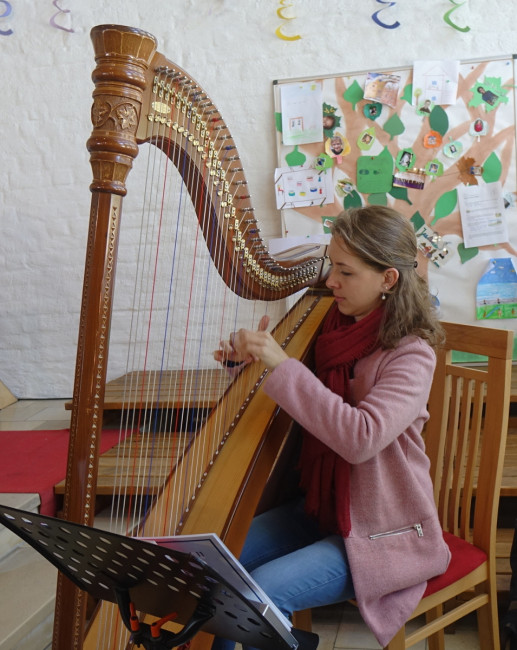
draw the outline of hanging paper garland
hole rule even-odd
[[[280,6],[277,10],[278,17],[285,21],[292,20],[296,16],[284,16],[284,9],[288,7],[292,7],[292,4],[285,4],[287,0],[280,0]],[[288,36],[283,33],[282,30],[283,25],[280,25],[275,31],[276,36],[281,39],[287,41],[293,41],[301,39],[301,35]]]
[[[400,26],[400,23],[397,21],[391,24],[387,24],[381,21],[378,17],[381,11],[384,11],[385,9],[393,7],[396,3],[395,1],[387,0],[376,0],[381,4],[388,5],[388,7],[384,7],[375,12],[372,16],[373,21],[378,25],[386,29],[394,29]]]
[[[4,18],[8,17],[11,13],[12,12],[12,8],[10,3],[4,0],[1,0],[3,5],[5,6],[5,10],[4,12],[0,17],[0,18]],[[13,30],[11,29],[7,29],[9,30],[0,30],[0,35],[4,36],[8,36],[13,34]]]
[[[50,25],[58,29],[68,32],[72,33],[75,31],[70,28],[66,28],[58,24],[55,19],[60,14],[66,14],[70,13],[70,10],[66,10],[61,8],[58,4],[58,0],[53,0],[53,5],[58,11],[51,17],[50,21]]]
[[[459,3],[454,0],[448,0],[455,6],[446,12],[443,18],[446,23],[450,26],[458,31],[465,33],[471,31],[469,26],[464,27],[460,27],[452,22],[450,19],[450,15],[458,8],[466,3],[466,0]]]

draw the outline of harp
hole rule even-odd
[[[272,333],[291,355],[309,363],[311,346],[332,300],[318,288],[325,263],[324,254],[288,262],[272,259],[261,239],[236,146],[226,125],[210,97],[188,74],[158,53],[155,37],[138,29],[107,24],[91,29],[96,65],[93,76],[92,134],[87,144],[93,173],[91,208],[81,310],[63,515],[67,520],[92,526],[96,508],[100,441],[109,363],[119,345],[113,322],[124,327],[138,352],[124,353],[138,368],[123,375],[127,390],[120,427],[126,451],[119,452],[128,476],[116,475],[110,525],[128,535],[157,536],[215,531],[237,557],[264,487],[292,423],[261,390],[267,370],[259,364],[249,364],[209,407],[192,399],[184,409],[169,398],[162,377],[174,370],[175,393],[203,395],[213,389],[205,380],[215,363],[208,352],[216,348],[240,313],[252,311],[251,300],[273,305],[301,290],[307,289],[285,316],[280,317]],[[93,612],[87,611],[87,595],[60,574],[57,587],[53,649],[130,647],[129,638],[111,605],[101,602]],[[128,192],[128,175],[139,152],[146,170],[151,170],[157,190],[139,186],[132,194],[141,194],[147,207],[134,221],[140,221],[138,256],[123,259],[122,199]],[[120,307],[116,308],[120,277],[123,285],[135,266],[138,271],[129,307],[123,290]],[[153,460],[159,445],[167,447],[165,469]],[[208,286],[195,311],[190,309],[199,285]],[[191,267],[187,272],[176,258],[184,248]],[[189,424],[193,409],[204,414],[200,426]],[[199,634],[193,645],[207,648],[211,638]],[[159,352],[151,351],[149,340],[159,331]],[[198,235],[204,239],[208,264],[198,251]],[[133,250],[136,229],[129,229],[129,249]],[[169,195],[177,199],[174,210],[166,208]],[[180,294],[179,306],[171,307],[170,296]],[[190,215],[196,223],[192,231],[184,223]],[[228,314],[222,326],[218,325],[221,310]],[[203,279],[193,286],[195,273]],[[133,321],[143,313],[142,324]],[[116,267],[119,278],[114,292]]]

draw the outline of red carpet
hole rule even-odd
[[[66,477],[66,471],[69,437],[69,429],[55,431],[45,431],[41,430],[27,431],[0,431],[0,493],[38,493],[41,499],[40,514],[45,515],[56,516],[56,504],[54,494],[54,486]],[[108,430],[101,433],[100,450],[102,454],[119,442],[119,430]]]

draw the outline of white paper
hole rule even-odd
[[[466,186],[461,185],[457,188],[464,243],[466,248],[482,246],[507,242],[509,238],[504,210],[504,203],[501,186],[499,182]]]
[[[301,207],[309,207],[315,205],[321,205],[334,202],[334,193],[332,175],[330,169],[319,172],[313,168],[295,168],[285,167],[275,169],[275,185],[276,207],[282,209]]]
[[[321,83],[315,82],[306,82],[293,84],[281,85],[282,139],[284,145],[297,145],[323,141],[323,104]]]
[[[295,260],[305,257],[316,257],[324,255],[327,247],[330,241],[330,234],[324,233],[319,235],[305,236],[294,236],[270,239],[268,243],[268,251],[276,260]]]
[[[426,61],[415,61],[413,68],[413,87],[412,102],[414,106],[418,106],[427,99],[435,105],[448,105],[456,103],[458,86],[459,70],[460,65],[459,61],[453,60],[428,60]]]

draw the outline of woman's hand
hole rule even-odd
[[[288,357],[281,347],[267,330],[269,323],[269,316],[263,316],[260,321],[257,331],[248,330],[242,329],[231,334],[229,340],[220,342],[220,349],[214,352],[214,359],[226,365],[236,365],[261,360],[268,368],[272,369]]]

